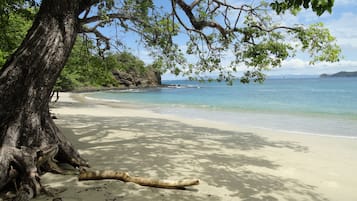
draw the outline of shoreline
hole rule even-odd
[[[186,105],[155,104],[140,102],[129,102],[126,100],[120,100],[91,97],[89,93],[82,93],[78,95],[89,101],[105,102],[109,104],[115,105],[116,103],[131,106],[135,105],[138,108],[148,110],[160,114],[166,114],[183,118],[189,118],[202,119],[214,122],[222,122],[230,124],[242,125],[250,129],[254,129],[269,130],[306,135],[314,135],[340,138],[357,139],[357,125],[356,127],[357,121],[348,117],[329,114],[307,114],[283,113],[260,111],[254,111],[244,110],[232,111],[219,109],[203,108]]]
[[[49,174],[45,174],[42,178],[44,184],[58,189],[65,188],[63,192],[56,195],[64,200],[139,200],[188,200],[192,201],[213,200],[286,200],[351,201],[357,200],[354,187],[357,186],[357,143],[356,139],[323,137],[314,135],[304,135],[282,131],[251,128],[201,119],[193,119],[167,114],[159,114],[140,106],[130,105],[130,103],[110,103],[97,100],[88,100],[79,94],[67,94],[60,95],[60,102],[51,110],[58,118],[56,123],[79,150],[82,156],[88,160],[93,169],[113,169],[127,171],[136,175],[165,179],[196,178],[201,179],[201,184],[188,191],[182,191],[150,188],[112,180],[92,182],[79,182],[75,177]],[[35,200],[46,200],[45,196]]]

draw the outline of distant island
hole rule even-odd
[[[341,71],[343,72],[339,72],[334,74],[321,74],[320,77],[322,78],[337,77],[357,77],[357,71],[353,72],[349,72]]]

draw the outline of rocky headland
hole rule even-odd
[[[357,71],[352,72],[348,72],[343,71],[333,74],[321,74],[320,77],[322,78],[337,77],[357,77]]]
[[[147,67],[149,68],[145,68],[145,70],[140,71],[137,69],[120,70],[116,69],[112,71],[113,75],[118,82],[120,86],[126,87],[129,88],[142,88],[153,87],[157,87],[161,85],[161,73],[153,68]]]

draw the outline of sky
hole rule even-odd
[[[319,75],[323,73],[332,74],[341,71],[357,71],[357,0],[336,0],[331,14],[326,12],[322,16],[318,17],[316,14],[309,10],[304,10],[297,16],[287,15],[281,18],[283,23],[292,24],[310,24],[318,22],[323,22],[325,26],[329,29],[332,35],[336,37],[337,43],[341,48],[342,52],[342,58],[340,62],[332,63],[318,63],[312,66],[309,63],[309,59],[303,54],[298,53],[296,57],[284,61],[282,67],[266,72],[267,75],[277,76],[284,75]],[[136,44],[132,36],[120,36],[120,39],[126,41],[130,41],[131,52],[148,64],[152,62],[152,58],[148,56],[148,52],[140,44]],[[169,74],[164,74],[163,79],[174,79],[174,76]]]
[[[342,59],[336,63],[318,63],[313,66],[309,65],[307,58],[297,56],[284,62],[282,68],[271,71],[267,74],[278,75],[290,74],[297,75],[318,75],[324,73],[335,73],[341,71],[357,71],[357,1],[353,0],[336,0],[331,14],[326,13],[319,17],[310,12],[305,11],[294,19],[295,21],[304,23],[323,22],[325,26],[329,29],[332,35],[336,37],[337,43],[341,48],[342,52]]]

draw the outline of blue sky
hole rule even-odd
[[[318,22],[323,22],[326,27],[330,29],[331,33],[336,37],[337,43],[341,48],[343,57],[340,62],[334,63],[318,63],[313,66],[309,65],[309,61],[307,57],[302,54],[297,54],[297,57],[291,58],[284,62],[281,68],[275,69],[265,73],[269,75],[318,75],[324,73],[335,73],[341,71],[357,71],[357,0],[335,0],[335,5],[331,14],[326,13],[319,17],[311,11],[304,10],[297,16],[287,15],[282,18],[283,23],[290,24],[310,24]],[[131,35],[121,35],[117,36],[111,31],[110,37],[118,37],[123,41],[128,42],[132,53],[148,63],[152,62],[152,60],[145,49],[139,44],[135,43],[136,39]],[[163,79],[170,79],[174,76],[166,74]]]
[[[357,71],[357,1],[353,0],[335,0],[335,4],[332,14],[326,13],[319,17],[308,11],[303,11],[303,13],[293,20],[303,23],[323,22],[326,27],[330,29],[331,33],[336,37],[337,43],[341,48],[343,57],[339,63],[319,63],[313,66],[310,66],[307,59],[302,57],[297,56],[297,57],[287,60],[281,68],[268,73],[269,74],[279,75],[283,74],[306,75],[314,75],[324,73],[334,73],[340,71]],[[289,17],[287,19],[292,20]]]

